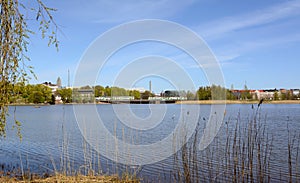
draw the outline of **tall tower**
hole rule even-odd
[[[152,94],[152,84],[150,79],[149,84],[149,90]]]
[[[68,87],[70,87],[70,73],[68,68]]]
[[[62,82],[60,77],[58,77],[57,80],[56,84],[58,87],[59,88],[63,87],[62,86]]]

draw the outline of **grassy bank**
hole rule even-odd
[[[34,177],[19,178],[6,176],[0,177],[0,182],[7,183],[29,183],[27,182],[34,183],[61,183],[59,182],[68,183],[72,183],[81,182],[88,183],[92,182],[107,183],[112,183],[110,182],[119,183],[135,183],[140,181],[124,177],[120,178],[117,176],[89,176],[79,175],[69,176],[58,174],[56,174],[56,175],[45,178],[37,177],[32,176]]]

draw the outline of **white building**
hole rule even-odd
[[[45,82],[41,84],[43,84],[43,85],[48,87],[51,88],[52,92],[53,95],[57,90],[58,88],[59,87],[55,84],[50,83],[52,82]]]

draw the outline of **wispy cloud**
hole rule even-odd
[[[274,47],[279,47],[286,44],[300,42],[300,35],[299,33],[297,34],[287,34],[280,36],[272,36],[263,38],[254,38],[251,40],[242,41],[237,44],[225,44],[221,46],[218,47],[215,51],[216,55],[220,62],[224,64],[225,63],[229,61],[231,61],[246,53],[252,52],[256,50],[265,50]]]
[[[281,37],[275,37],[267,38],[263,40],[255,40],[246,42],[242,45],[240,50],[243,51],[247,51],[255,49],[259,49],[268,47],[276,45],[281,45],[294,42],[299,42],[300,40],[300,34],[294,34],[292,35],[285,35]]]
[[[86,21],[87,20],[98,23],[118,23],[126,21],[148,18],[166,18],[175,14],[183,10],[194,3],[196,1],[194,0],[176,1],[176,3],[172,0],[159,0],[155,1],[149,0],[141,0],[137,1],[133,0],[96,0],[84,1],[84,3],[79,0],[75,0],[72,4],[67,4],[73,7],[65,10],[72,16],[77,17]]]
[[[227,64],[232,63],[231,61],[239,57],[241,55],[235,54],[219,54],[221,55],[216,55],[217,58],[219,62],[222,66],[225,65],[229,65]]]
[[[203,24],[197,28],[200,35],[202,35],[211,47],[216,55],[222,66],[228,65],[232,65],[232,63],[237,63],[238,58],[248,53],[275,47],[279,47],[286,44],[300,41],[300,34],[297,32],[300,12],[300,0],[295,1],[288,1],[284,3],[274,5],[266,8],[219,19],[209,23]]]
[[[300,0],[295,0],[293,1],[289,1],[285,3],[280,4],[264,9],[245,14],[236,16],[222,18],[218,20],[202,25],[198,27],[199,30],[205,38],[212,39],[217,38],[229,32],[236,31],[238,30],[255,26],[258,26],[270,23],[300,14]]]

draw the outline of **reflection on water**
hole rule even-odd
[[[35,108],[31,106],[17,106],[14,114],[14,107],[10,107],[9,124],[7,128],[7,137],[0,140],[0,163],[7,167],[20,166],[24,169],[30,169],[31,172],[43,173],[47,172],[51,173],[56,170],[65,170],[70,172],[79,170],[85,173],[90,168],[106,173],[116,173],[128,168],[132,171],[139,170],[139,175],[146,180],[151,180],[155,179],[164,180],[169,180],[173,176],[171,172],[174,168],[174,161],[173,157],[168,158],[160,162],[140,167],[136,166],[127,167],[116,163],[107,159],[99,154],[84,141],[76,121],[72,105],[57,105],[55,106],[43,106],[39,108]],[[300,105],[296,104],[263,104],[260,113],[260,118],[266,123],[266,132],[273,136],[272,157],[272,171],[284,174],[287,169],[287,144],[288,140],[287,125],[293,134],[300,134]],[[112,135],[125,142],[135,144],[151,144],[162,140],[172,133],[176,126],[179,117],[180,111],[185,109],[186,105],[176,105],[171,104],[166,106],[167,110],[162,122],[153,128],[148,130],[137,130],[129,128],[119,120],[114,113],[112,105],[96,105],[97,110],[106,127]],[[247,123],[252,113],[252,106],[245,104],[227,105],[223,128],[230,122],[237,120],[237,117],[243,123]],[[131,112],[140,118],[147,118],[151,113],[148,105],[130,105]],[[201,105],[200,109],[199,128],[201,133],[208,120],[211,105]],[[22,132],[23,138],[21,143],[11,125],[14,116],[22,122]],[[99,144],[100,148],[106,148],[111,144]],[[219,134],[218,138],[221,142],[223,137]]]

